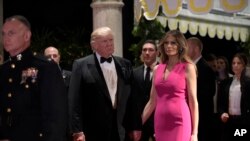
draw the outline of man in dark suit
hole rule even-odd
[[[213,119],[213,109],[214,111],[213,102],[213,97],[215,93],[216,87],[215,81],[216,82],[215,74],[211,68],[209,66],[201,54],[202,53],[203,45],[199,38],[194,37],[190,37],[187,41],[188,43],[189,51],[189,55],[190,57],[196,64],[198,76],[197,81],[197,97],[199,105],[199,119],[198,136],[198,140],[201,141],[210,141],[214,139],[212,137],[213,133],[212,129]]]
[[[69,84],[70,83],[71,71],[66,70],[61,68],[60,64],[61,56],[61,55],[58,49],[52,46],[48,46],[50,47],[45,48],[44,52],[44,56],[47,57],[49,61],[53,60],[58,66],[61,72],[64,82],[65,85],[67,90],[67,94],[68,94]],[[71,136],[69,132],[69,129],[66,130],[68,130],[67,133],[68,131],[67,136],[68,140],[72,139],[71,138]]]
[[[33,54],[30,49],[31,29],[30,25],[27,19],[22,16],[16,15],[6,19],[2,28],[3,42],[4,49],[8,52],[10,56],[9,59],[2,64],[0,68],[0,140],[21,141],[64,141],[66,136],[67,118],[67,97],[62,77],[56,63],[52,61],[48,61],[45,57]]]
[[[50,59],[54,60],[58,65],[58,66],[61,71],[62,76],[64,80],[64,82],[67,88],[69,87],[70,78],[71,74],[71,71],[66,70],[61,68],[60,66],[60,62],[61,56],[57,48],[53,47],[54,46],[51,46],[47,47],[44,51],[44,55]]]
[[[93,31],[91,35],[91,46],[94,52],[94,53],[86,57],[75,60],[73,66],[69,90],[70,126],[74,141],[125,141],[126,130],[134,130],[131,134],[134,140],[139,140],[141,131],[135,131],[141,129],[141,116],[135,116],[131,110],[136,109],[130,105],[136,105],[131,91],[131,87],[133,80],[133,75],[131,63],[126,59],[112,55],[114,52],[114,40],[113,42],[114,35],[109,27],[100,27]],[[129,115],[125,114],[127,113],[132,113]]]
[[[140,56],[142,61],[144,64],[134,69],[134,78],[135,84],[134,82],[135,88],[135,92],[138,97],[139,101],[138,109],[139,111],[137,112],[142,114],[142,113],[146,104],[148,101],[150,96],[150,92],[152,83],[152,71],[155,65],[157,65],[157,57],[158,53],[157,48],[155,41],[151,40],[146,40],[143,45],[142,47],[141,56]],[[150,138],[155,141],[154,136],[154,118],[153,120],[154,114],[152,114],[149,119],[145,123],[143,126],[142,130],[142,134],[141,141],[149,141]],[[149,74],[148,76],[148,72],[149,70]]]

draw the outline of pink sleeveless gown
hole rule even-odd
[[[159,64],[159,65],[156,71],[154,83],[157,93],[157,103],[155,111],[154,119],[155,125],[155,133],[156,141],[189,141],[191,136],[191,117],[190,112],[187,101],[187,97],[188,97],[185,78],[185,73],[186,63],[177,63],[173,68],[165,80],[164,79],[164,71],[166,67],[166,64]]]

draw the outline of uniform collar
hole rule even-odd
[[[9,56],[9,60],[12,61],[20,61],[24,59],[24,57],[25,59],[27,55],[28,56],[32,55],[32,53],[30,49],[28,49],[24,50],[24,51],[20,53],[15,56]]]

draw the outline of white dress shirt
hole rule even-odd
[[[115,108],[116,106],[116,101],[117,85],[117,81],[118,79],[115,65],[113,57],[111,63],[106,62],[100,63],[100,59],[101,57],[97,52],[96,55],[100,64],[100,66],[101,68],[106,82],[109,92],[113,107]]]
[[[157,62],[157,61],[153,63],[150,67],[151,67],[150,76],[150,81],[152,78],[154,66],[156,66]],[[145,64],[144,65],[144,80],[146,76],[147,68],[148,66]]]
[[[241,98],[241,94],[242,94],[240,89],[241,85],[240,84],[240,80],[238,80],[234,75],[229,91],[229,114],[232,115],[241,115],[241,110],[240,106]]]

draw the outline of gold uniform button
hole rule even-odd
[[[41,133],[39,133],[39,137],[42,137],[44,135]]]
[[[7,108],[7,112],[10,113],[11,112],[11,108]]]
[[[12,96],[12,94],[10,93],[8,93],[8,97],[11,98]]]
[[[10,78],[8,79],[9,83],[12,83],[14,81],[12,80],[14,79]]]
[[[28,90],[29,86],[28,83],[27,85],[26,83],[25,88],[27,88]]]
[[[15,64],[11,64],[11,68],[14,69],[15,68]]]

